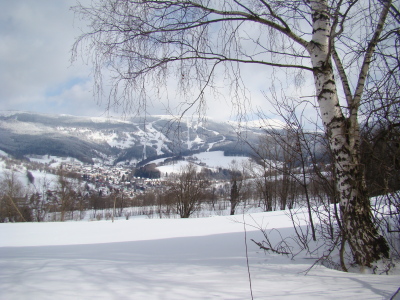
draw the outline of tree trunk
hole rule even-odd
[[[233,181],[233,183],[231,189],[230,199],[231,207],[230,211],[230,215],[234,215],[235,213],[235,209],[238,203],[239,197],[239,193],[237,185],[237,182],[235,178]]]
[[[351,248],[355,262],[362,266],[371,266],[371,263],[383,257],[388,257],[389,249],[385,239],[379,235],[377,229],[372,220],[370,204],[366,191],[360,164],[359,143],[359,133],[357,120],[345,117],[340,107],[330,55],[330,41],[331,27],[326,1],[311,1],[313,21],[313,36],[309,48],[313,68],[316,93],[323,122],[332,152],[336,171],[336,186],[339,198],[344,233]]]

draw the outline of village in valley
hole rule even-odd
[[[32,213],[26,216],[32,221],[56,221],[79,220],[84,218],[96,220],[108,219],[116,217],[128,219],[132,216],[163,217],[175,217],[179,215],[175,207],[176,203],[168,194],[178,182],[182,173],[190,167],[200,176],[193,181],[203,181],[201,196],[196,202],[189,215],[199,214],[200,207],[206,210],[205,214],[229,214],[231,181],[232,163],[238,167],[234,157],[224,157],[222,152],[211,152],[205,155],[212,159],[211,165],[231,159],[231,163],[223,167],[208,166],[195,156],[159,159],[142,166],[133,162],[126,162],[115,165],[98,160],[93,164],[83,163],[74,158],[64,158],[47,155],[29,155],[29,161],[20,161],[4,156],[0,157],[0,164],[3,168],[6,176],[15,176],[18,182],[22,184],[20,188],[20,200],[30,207]],[[239,157],[235,159],[243,163],[250,160],[246,157]],[[209,203],[208,208],[204,208],[205,203]]]

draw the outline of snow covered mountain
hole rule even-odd
[[[0,150],[5,152],[17,158],[25,158],[29,155],[50,155],[74,157],[84,162],[92,163],[94,159],[100,159],[114,163],[136,163],[157,158],[191,154],[210,151],[223,151],[228,155],[242,155],[249,156],[251,152],[250,147],[238,139],[238,131],[244,132],[247,141],[253,144],[258,142],[259,137],[262,132],[262,123],[253,121],[246,124],[242,124],[223,122],[216,122],[212,120],[197,120],[189,118],[180,119],[169,116],[148,116],[144,118],[134,118],[123,120],[108,118],[79,117],[67,115],[52,115],[15,111],[2,111],[0,115]],[[283,125],[275,120],[270,123],[278,128]]]

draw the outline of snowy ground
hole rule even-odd
[[[249,161],[249,157],[233,156],[225,156],[223,151],[214,151],[210,152],[203,152],[192,156],[196,158],[196,163],[203,163],[209,168],[213,170],[220,167],[229,168],[232,163],[236,162],[238,168],[244,163]],[[185,160],[186,161],[177,161],[173,163],[163,166],[158,166],[157,169],[159,169],[162,175],[166,173],[170,174],[173,173],[177,173],[181,172],[182,168],[183,168],[189,164],[189,162]],[[160,163],[166,159],[159,159],[151,162],[155,163]],[[197,165],[198,172],[200,172],[203,166]]]
[[[219,217],[188,219],[137,219],[93,222],[37,223],[0,224],[0,299],[186,299],[251,299],[246,256],[245,235],[242,214],[232,217]],[[252,290],[254,299],[389,299],[400,286],[400,275],[370,275],[340,272],[322,267],[315,267],[305,277],[304,272],[314,260],[299,255],[294,261],[284,256],[262,253],[249,239],[262,240],[262,234],[250,225],[255,221],[269,228],[278,228],[283,236],[294,234],[285,212],[255,213],[245,216]]]

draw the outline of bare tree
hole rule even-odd
[[[31,172],[28,171],[27,174],[29,184],[28,187],[28,195],[30,195],[29,199],[30,207],[31,207],[34,221],[40,222],[45,221],[46,216],[49,211],[49,203],[47,197],[47,192],[50,188],[51,183],[46,177],[40,178],[37,180],[31,180],[32,176]]]
[[[60,211],[60,221],[66,221],[66,216],[68,212],[73,212],[74,208],[74,204],[76,197],[72,181],[72,179],[65,176],[65,173],[61,168],[58,172],[57,188],[56,193],[54,199],[57,204],[57,210]]]
[[[239,165],[236,161],[232,161],[229,168],[230,178],[230,185],[231,183],[230,192],[230,196],[229,200],[231,204],[230,215],[234,215],[237,205],[247,197],[247,189],[248,187],[246,183],[245,168],[243,165],[239,169]]]
[[[264,211],[273,211],[279,203],[280,209],[285,209],[290,183],[288,181],[289,177],[285,176],[281,179],[278,178],[282,175],[277,172],[277,165],[280,164],[281,155],[279,150],[277,149],[275,141],[268,135],[262,135],[260,139],[259,145],[255,146],[248,143],[253,151],[252,163],[248,166],[248,171],[252,174],[253,180],[257,194],[256,196],[259,200],[259,206],[263,207]]]
[[[220,66],[224,68],[234,102],[246,99],[246,87],[242,85],[240,64],[246,64],[292,70],[296,84],[301,82],[305,72],[312,74],[319,110],[333,156],[337,193],[340,199],[341,215],[344,229],[353,253],[355,262],[363,266],[370,266],[372,262],[388,255],[388,245],[372,222],[370,205],[363,179],[360,157],[359,111],[363,101],[364,91],[370,88],[370,77],[379,82],[382,72],[376,74],[379,65],[387,70],[397,64],[399,54],[396,50],[400,20],[396,2],[389,0],[352,1],[346,0],[271,1],[259,0],[182,0],[178,1],[126,0],[99,0],[90,7],[78,6],[73,9],[89,22],[88,32],[79,37],[73,48],[74,56],[80,48],[90,55],[94,63],[95,85],[97,91],[101,93],[102,81],[102,72],[105,68],[113,73],[110,97],[116,105],[123,105],[125,110],[141,108],[145,110],[149,92],[162,94],[170,76],[179,81],[178,88],[183,94],[195,96],[187,101],[187,108],[199,103],[200,109],[205,106],[205,91],[207,87],[216,87],[214,77]],[[334,77],[337,73],[339,81]]]
[[[22,184],[19,180],[15,171],[8,172],[4,172],[4,173],[0,181],[0,222],[23,222],[32,221],[32,212],[26,197],[24,193],[24,189]]]
[[[175,198],[176,208],[177,213],[179,214],[181,218],[189,218],[191,214],[199,208],[201,201],[205,199],[205,195],[204,190],[208,184],[205,178],[202,173],[196,173],[196,166],[192,164],[188,164],[181,172],[171,184],[169,192],[173,193]]]

